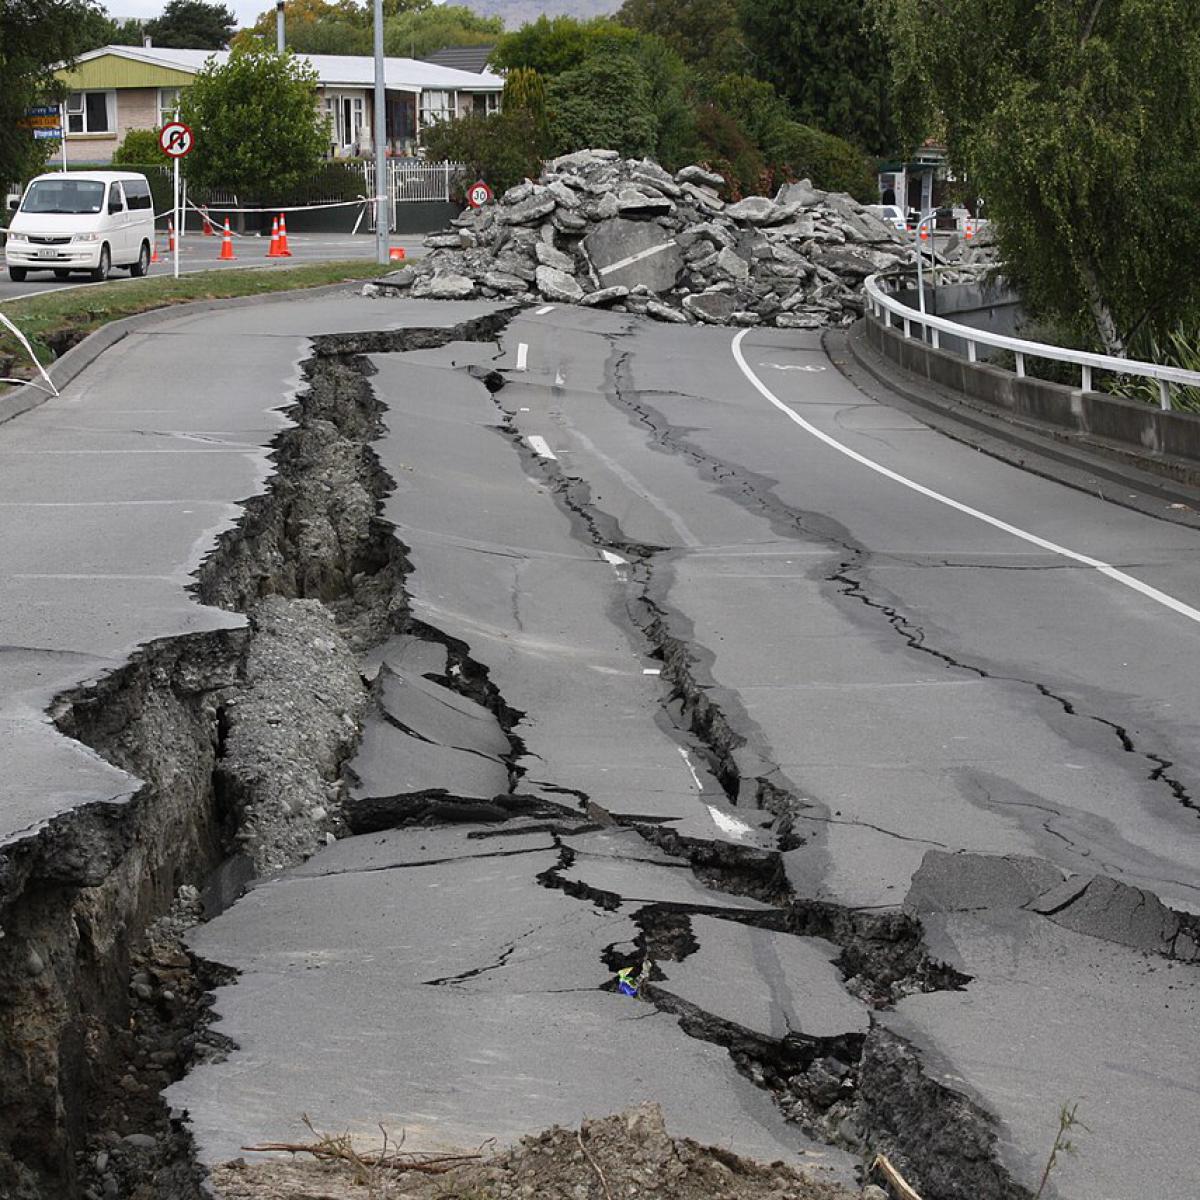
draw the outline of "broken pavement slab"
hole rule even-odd
[[[168,1090],[169,1102],[187,1110],[201,1161],[210,1164],[238,1157],[244,1145],[296,1136],[304,1112],[319,1126],[370,1132],[380,1123],[405,1134],[407,1150],[477,1145],[492,1137],[505,1144],[547,1125],[576,1123],[582,1114],[618,1107],[632,1096],[657,1101],[679,1133],[771,1160],[828,1164],[837,1178],[850,1180],[850,1157],[813,1144],[782,1119],[768,1095],[734,1072],[724,1048],[688,1038],[672,1016],[601,988],[612,976],[600,957],[605,944],[630,941],[637,930],[625,915],[606,913],[538,883],[536,877],[558,861],[553,851],[381,869],[354,870],[355,846],[341,844],[327,851],[339,873],[325,874],[320,853],[303,870],[259,885],[233,908],[193,934],[195,951],[239,970],[238,981],[216,993],[217,1029],[238,1044],[225,1062],[201,1065]],[[429,830],[405,830],[393,838],[428,847]]]
[[[666,292],[674,287],[683,268],[683,259],[677,242],[658,224],[614,218],[597,225],[581,242],[601,289],[616,286],[636,287],[642,286],[656,293]]]
[[[713,1017],[735,1024],[763,1037],[779,1040],[793,1034],[811,1038],[837,1038],[847,1034],[865,1034],[870,1022],[867,1006],[844,989],[841,972],[834,965],[841,948],[819,938],[801,937],[699,914],[690,916],[691,931],[700,948],[679,962],[659,962],[666,980],[654,984],[654,989],[669,992]]]

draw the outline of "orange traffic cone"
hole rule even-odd
[[[168,220],[168,243],[167,252],[172,255],[175,250],[175,233],[173,220]]]
[[[152,245],[152,255],[150,261],[151,264],[160,263],[161,260],[157,248],[157,230],[155,230]]]
[[[266,258],[272,258],[283,257],[286,255],[280,250],[279,218],[277,215],[273,220],[270,244]]]
[[[218,261],[231,261],[235,259],[233,250],[232,235],[228,218],[225,222],[220,252],[218,256]]]
[[[929,231],[927,226],[922,226],[920,233],[920,240],[929,240]]]
[[[404,248],[400,246],[394,246],[389,248],[389,257],[391,261],[404,261],[406,258],[406,253]]]
[[[279,219],[278,256],[284,257],[288,257],[292,256],[288,243],[285,214],[280,212]]]
[[[970,220],[964,221],[964,236],[965,240],[972,240],[975,233],[975,226],[974,221]]]
[[[210,218],[208,210],[206,205],[201,207],[202,222],[203,220],[202,231],[203,236],[214,236],[214,230]]]

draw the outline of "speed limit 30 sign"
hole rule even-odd
[[[493,200],[493,192],[486,182],[481,180],[471,185],[467,192],[467,201],[472,207],[480,208]]]
[[[186,155],[193,149],[195,140],[192,131],[185,123],[173,121],[166,124],[159,133],[159,145],[163,152],[169,156],[177,159]]]

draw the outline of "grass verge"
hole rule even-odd
[[[41,362],[46,366],[103,324],[151,310],[187,302],[267,294],[369,279],[393,272],[397,264],[382,265],[365,259],[258,269],[216,270],[183,275],[179,279],[163,276],[58,290],[5,302],[2,310],[29,340]],[[36,373],[23,349],[9,331],[0,326],[0,376],[32,377]]]

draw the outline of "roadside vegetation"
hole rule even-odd
[[[54,291],[4,302],[0,309],[26,335],[43,365],[47,365],[90,333],[108,323],[151,310],[196,301],[262,295],[374,278],[395,271],[395,264],[381,265],[365,259],[294,266],[200,272],[179,277],[162,276]],[[32,377],[36,374],[23,348],[8,330],[0,327],[0,376]]]
[[[1200,6],[1188,0],[1049,0],[1032,7],[1024,0],[872,0],[880,31],[887,37],[896,71],[894,88],[910,145],[932,128],[943,128],[952,167],[987,204],[1006,271],[1034,316],[1095,348],[1119,357],[1165,343],[1182,326],[1184,343],[1196,348],[1200,326],[1200,285],[1194,232],[1200,168],[1195,149],[1200,132]]]

